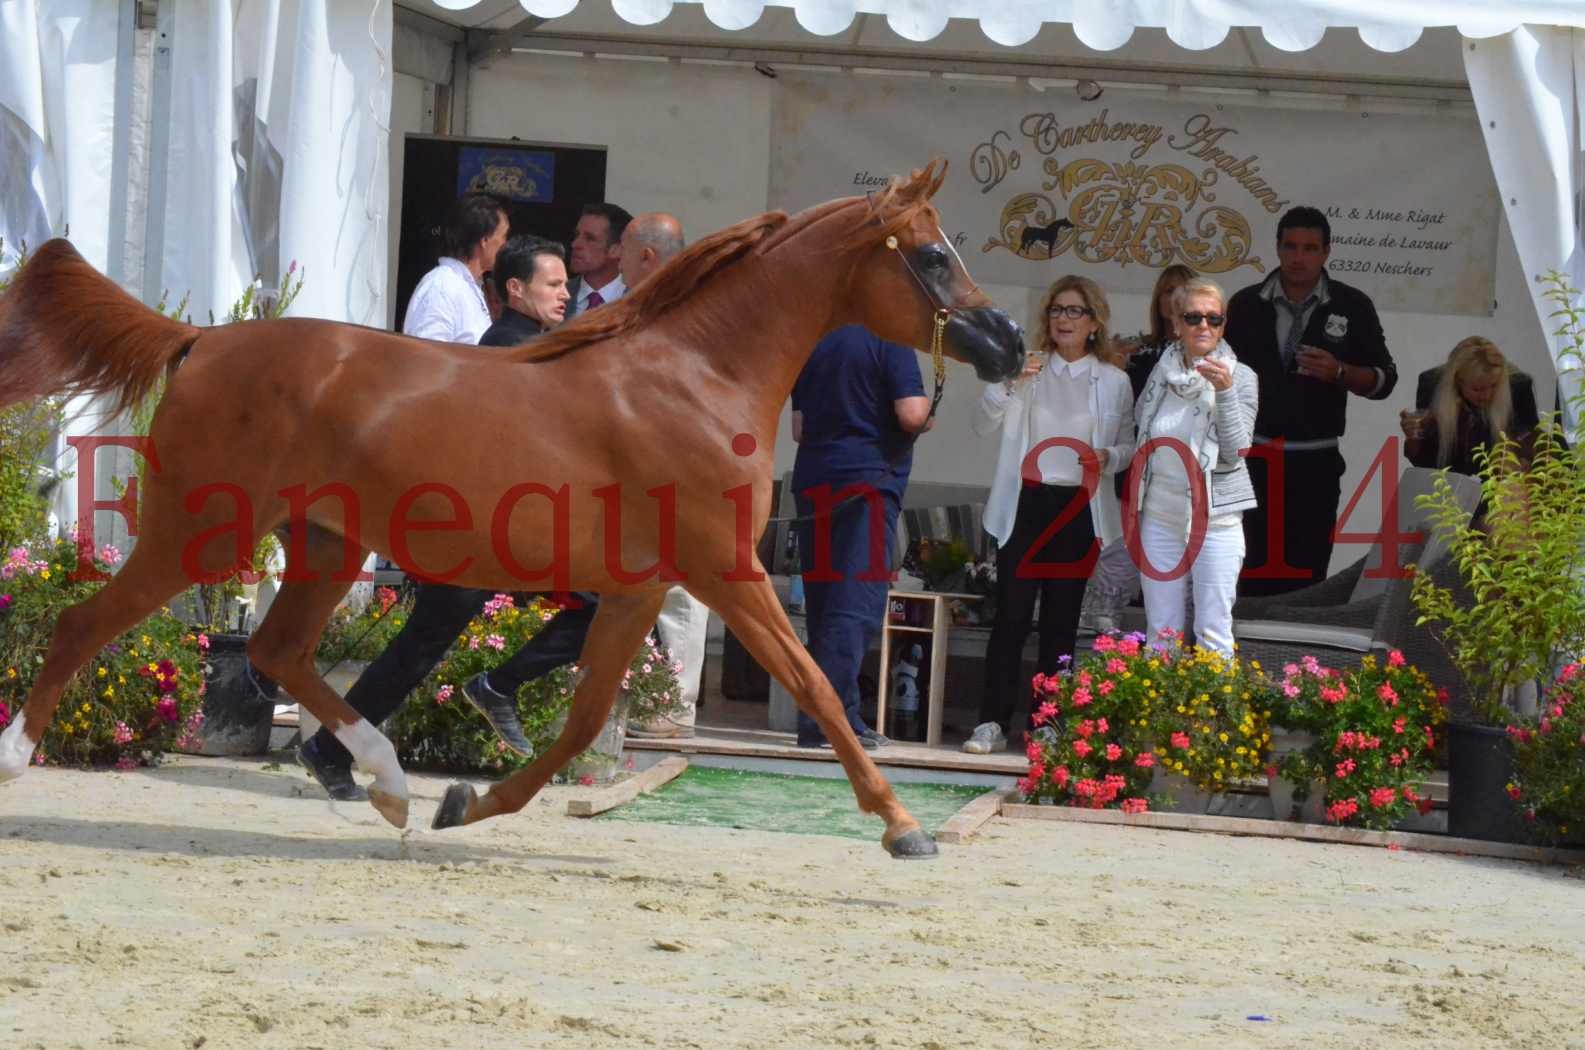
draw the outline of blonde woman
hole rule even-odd
[[[1406,439],[1405,455],[1413,465],[1474,475],[1479,472],[1475,453],[1503,435],[1526,443],[1539,423],[1531,377],[1510,367],[1500,349],[1483,337],[1469,337],[1456,344],[1446,363],[1421,375],[1418,386],[1416,411],[1401,412],[1400,423]]]
[[[1126,468],[1132,455],[1134,431],[1132,395],[1126,374],[1098,356],[1109,344],[1109,303],[1103,290],[1091,279],[1069,275],[1054,282],[1041,304],[1034,355],[1018,380],[986,386],[973,427],[979,435],[1000,431],[998,461],[985,512],[985,528],[997,541],[997,616],[987,648],[985,685],[979,721],[964,750],[980,754],[1002,749],[1014,732],[1012,717],[1018,703],[1029,699],[1030,681],[1022,672],[1022,653],[1038,597],[1040,608],[1039,671],[1055,674],[1072,657],[1085,585],[1093,566],[1096,539],[1108,546],[1121,538],[1121,514],[1111,476]],[[1073,443],[1098,459],[1101,477],[1091,496],[1084,493],[1084,465],[1077,450],[1052,441]],[[1052,535],[1047,529],[1077,499],[1088,505]]]
[[[1233,650],[1232,609],[1245,552],[1242,515],[1257,504],[1254,490],[1242,453],[1250,447],[1258,404],[1258,382],[1253,370],[1239,362],[1222,336],[1226,321],[1225,296],[1219,285],[1206,278],[1194,278],[1178,289],[1174,298],[1180,340],[1163,354],[1147,380],[1137,406],[1140,447],[1153,440],[1136,494],[1141,553],[1153,569],[1172,578],[1156,580],[1146,571],[1142,582],[1149,635],[1154,643],[1164,630],[1184,631],[1187,582],[1193,586],[1196,643],[1231,656]],[[1174,572],[1197,537],[1199,544],[1184,572]],[[1203,517],[1193,513],[1196,501],[1204,507]]]
[[[1137,399],[1160,357],[1177,339],[1176,310],[1172,302],[1177,290],[1195,277],[1194,271],[1180,263],[1162,269],[1151,295],[1151,314],[1149,328],[1133,338],[1114,340],[1113,346],[1124,360],[1117,362],[1129,378],[1133,396]],[[1114,544],[1105,548],[1088,586],[1085,598],[1085,622],[1099,634],[1118,630],[1123,606],[1140,593],[1140,574],[1124,544]],[[1125,496],[1126,471],[1116,474],[1116,494],[1120,500]]]

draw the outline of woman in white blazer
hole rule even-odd
[[[1251,445],[1258,404],[1258,381],[1252,369],[1239,362],[1222,336],[1226,318],[1224,292],[1214,281],[1197,277],[1180,287],[1174,298],[1180,341],[1162,353],[1138,401],[1140,448],[1149,447],[1136,495],[1141,553],[1164,579],[1143,573],[1143,591],[1149,636],[1157,643],[1163,630],[1183,632],[1185,624],[1186,577],[1192,583],[1197,645],[1233,655],[1233,602],[1246,548],[1241,516],[1258,503],[1243,455]]]
[[[1121,538],[1121,512],[1111,477],[1128,466],[1134,446],[1133,396],[1126,374],[1097,355],[1108,344],[1110,312],[1105,292],[1091,279],[1069,275],[1056,280],[1042,302],[1035,353],[1018,380],[987,385],[973,427],[981,435],[1000,430],[998,461],[984,517],[985,529],[998,543],[996,619],[987,649],[985,686],[978,725],[963,749],[978,754],[1002,749],[1013,734],[1012,716],[1020,700],[1028,700],[1031,680],[1022,673],[1022,650],[1033,621],[1036,599],[1040,602],[1039,671],[1056,674],[1072,656],[1085,586],[1097,558],[1097,543],[1108,545]],[[1050,528],[1076,499],[1082,507],[1054,532]],[[1086,462],[1090,467],[1089,487],[1084,484]]]

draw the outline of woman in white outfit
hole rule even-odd
[[[1106,546],[1121,539],[1121,513],[1112,478],[1132,457],[1134,430],[1132,390],[1125,373],[1096,355],[1108,345],[1109,304],[1103,290],[1091,279],[1070,275],[1055,281],[1042,304],[1036,352],[1018,380],[987,385],[976,415],[974,430],[981,435],[1000,430],[999,457],[985,512],[985,528],[998,543],[996,617],[987,648],[985,685],[979,723],[963,749],[978,754],[1002,749],[1015,729],[1011,721],[1018,702],[1030,699],[1030,679],[1022,672],[1022,652],[1040,600],[1039,671],[1053,675],[1073,653],[1084,590],[1096,560],[1096,540]],[[1049,443],[1055,440],[1076,444],[1099,469],[1090,495],[1084,489],[1084,462],[1076,448]],[[1075,499],[1088,505],[1049,536],[1047,530]]]
[[[1214,281],[1195,277],[1176,292],[1179,342],[1164,353],[1147,380],[1136,407],[1141,451],[1150,445],[1135,496],[1142,558],[1143,593],[1150,639],[1158,641],[1163,630],[1184,631],[1186,579],[1192,583],[1197,644],[1230,655],[1233,651],[1232,609],[1244,556],[1243,512],[1256,506],[1256,497],[1242,454],[1250,447],[1258,402],[1258,383],[1253,371],[1238,361],[1222,335],[1225,319],[1224,292]]]

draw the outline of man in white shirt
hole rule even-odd
[[[498,199],[485,193],[468,193],[460,197],[449,212],[442,233],[442,255],[437,266],[422,278],[408,303],[402,331],[418,338],[475,345],[492,322],[482,286],[483,275],[492,269],[497,252],[506,241],[510,226],[506,211]]]
[[[704,667],[709,608],[676,585],[669,590],[655,627],[661,643],[669,652],[678,670],[682,707],[673,715],[629,727],[628,734],[638,738],[693,737],[697,702]],[[641,215],[627,223],[618,246],[619,282],[624,290],[634,287],[684,248],[682,225],[673,215],[658,212]]]
[[[620,298],[629,285],[623,280],[620,267],[622,238],[632,217],[625,209],[610,203],[586,204],[576,226],[570,253],[570,269],[575,276],[571,289],[573,296],[565,314],[569,319],[605,303]]]

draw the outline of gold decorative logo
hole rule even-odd
[[[1085,263],[1137,264],[1157,269],[1180,261],[1205,274],[1225,273],[1246,265],[1263,274],[1266,268],[1260,257],[1251,255],[1252,233],[1249,221],[1238,211],[1215,203],[1216,170],[1209,168],[1197,176],[1185,167],[1169,163],[1149,165],[1130,161],[1115,163],[1082,157],[1063,165],[1048,156],[1042,168],[1051,178],[1042,184],[1045,191],[1058,190],[1067,204],[1066,213],[1045,193],[1021,193],[1009,199],[1001,214],[998,235],[987,240],[981,251],[1003,248],[1027,260],[1044,261],[1066,253]]]

